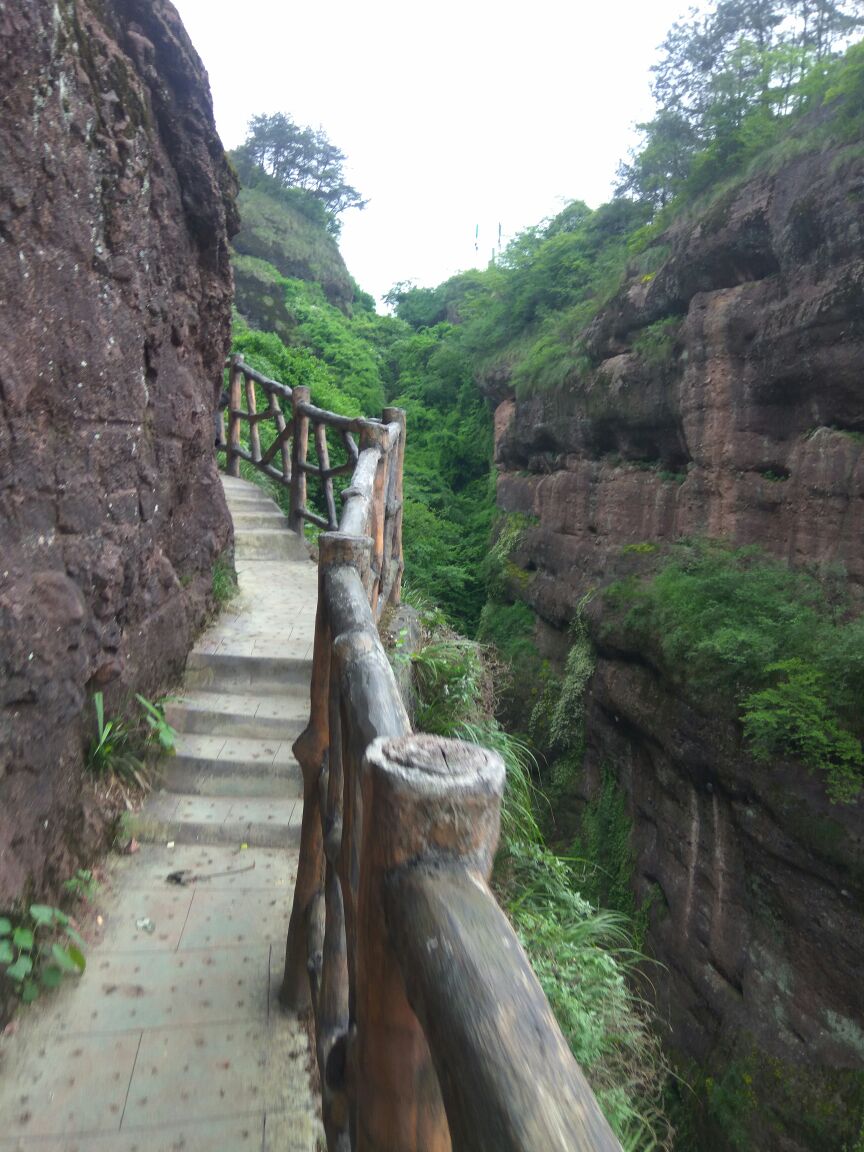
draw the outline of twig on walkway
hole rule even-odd
[[[213,879],[236,875],[251,871],[256,867],[254,859],[251,864],[242,868],[207,874],[194,873],[190,870],[180,870],[167,874],[166,882],[182,886],[186,886],[194,883],[206,881]]]

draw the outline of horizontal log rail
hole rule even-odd
[[[303,774],[304,801],[299,862],[280,999],[292,1011],[312,1010],[328,1151],[338,1152],[621,1152],[549,1008],[517,937],[487,885],[499,834],[505,768],[498,754],[473,745],[413,733],[376,624],[387,605],[399,605],[402,571],[402,482],[405,442],[405,413],[390,407],[380,422],[340,419],[336,431],[359,438],[350,484],[343,492],[338,528],[319,535],[319,584],[308,725],[293,747]],[[332,472],[320,437],[327,420],[294,388],[292,482],[307,475],[301,448],[313,424],[321,475]],[[327,503],[328,529],[334,517],[332,491]]]

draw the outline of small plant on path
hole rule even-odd
[[[57,987],[66,975],[79,974],[85,970],[84,942],[71,924],[69,916],[58,909],[46,905],[32,904],[25,914],[0,916],[0,965],[23,1003],[34,1002],[43,990]]]

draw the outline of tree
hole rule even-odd
[[[619,168],[616,196],[629,195],[641,203],[647,203],[660,210],[675,194],[688,176],[698,141],[696,132],[686,117],[679,112],[662,109],[652,122],[636,126],[645,135],[642,147],[632,152],[629,163],[622,163]]]
[[[345,182],[343,168],[346,158],[345,154],[331,144],[323,130],[299,126],[283,113],[254,116],[249,122],[247,140],[237,151],[240,161],[251,162],[276,180],[281,187],[300,189],[322,204],[333,222],[348,208],[362,209],[368,203],[355,188]]]
[[[864,25],[864,0],[716,0],[708,10],[692,8],[685,19],[674,24],[661,46],[661,56],[654,69],[653,93],[658,105],[654,119],[638,128],[644,133],[643,145],[620,168],[616,195],[630,197],[659,211],[686,186],[688,194],[699,193],[772,142],[783,119],[808,109],[828,74],[827,66]]]

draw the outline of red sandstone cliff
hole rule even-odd
[[[499,508],[539,518],[522,536],[514,561],[530,574],[511,590],[535,608],[541,649],[560,656],[566,642],[560,633],[586,591],[639,569],[645,557],[621,550],[628,544],[704,535],[760,545],[795,565],[842,563],[858,596],[864,584],[864,166],[859,147],[800,157],[731,191],[700,216],[679,222],[661,241],[669,249],[656,275],[635,278],[593,323],[586,340],[595,368],[558,393],[500,401],[495,417]],[[689,702],[666,680],[649,653],[629,650],[623,638],[601,633],[590,620],[599,651],[589,704],[585,773],[576,786],[583,800],[596,792],[602,764],[610,765],[626,795],[632,821],[636,893],[653,898],[647,945],[666,967],[652,976],[672,1047],[704,1064],[718,1055],[757,1072],[752,1148],[828,1149],[801,1119],[808,1108],[839,1112],[856,1093],[864,1063],[864,982],[864,805],[830,805],[822,784],[798,765],[756,766],[744,752],[735,719],[716,714],[712,701]],[[651,324],[663,337],[651,347],[643,336]],[[716,1147],[734,1146],[718,1131]]]
[[[207,77],[172,5],[165,0],[22,0],[0,6],[0,341],[0,821],[0,907],[28,889],[49,890],[74,870],[76,853],[91,833],[81,767],[87,700],[102,689],[114,707],[129,692],[156,693],[181,666],[209,603],[212,562],[230,541],[230,523],[218,482],[213,453],[213,399],[229,337],[231,290],[227,235],[235,230],[234,187],[214,126]]]

